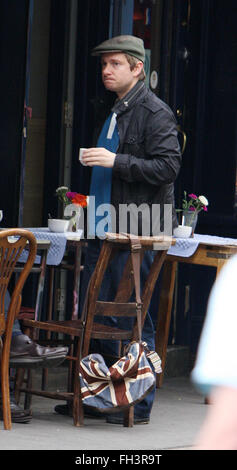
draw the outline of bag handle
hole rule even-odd
[[[138,238],[132,238],[132,235],[126,234],[129,238],[130,239],[131,251],[131,255],[133,270],[134,281],[136,301],[137,324],[138,328],[138,338],[140,344],[142,341],[142,304],[140,294],[140,267],[141,261],[140,263],[141,244]]]
[[[134,280],[136,303],[137,324],[138,328],[138,342],[142,344],[142,304],[140,294],[140,262],[141,244],[138,238],[134,236],[134,238],[131,234],[123,233],[125,235],[129,238],[130,242],[132,263]],[[83,307],[81,318],[84,325],[87,315],[88,299],[89,289],[91,281],[90,278],[87,289]]]

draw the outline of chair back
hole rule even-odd
[[[30,231],[23,229],[7,229],[0,231],[0,336],[4,335],[4,340],[2,344],[1,371],[1,379],[4,423],[5,429],[11,429],[11,423],[9,399],[9,359],[12,330],[14,321],[20,309],[22,289],[34,263],[36,254],[37,246],[35,237]],[[10,280],[17,262],[24,249],[28,249],[28,257],[26,262],[23,266],[21,272],[11,295],[11,301],[5,319],[5,299]]]
[[[88,287],[82,315],[82,319],[85,323],[82,357],[88,354],[90,341],[94,323],[94,316],[127,317],[135,317],[135,321],[130,331],[130,340],[141,341],[141,333],[147,311],[150,303],[153,290],[167,252],[167,241],[162,237],[134,237],[130,235],[122,234],[113,234],[110,238],[107,233],[107,238],[103,243],[95,269],[91,277]],[[122,277],[119,283],[115,297],[112,302],[98,300],[101,286],[105,272],[114,254],[119,249],[125,249],[130,253],[125,264]],[[159,249],[155,256],[153,264],[145,283],[142,294],[140,292],[140,267],[144,255],[144,251],[152,249],[155,242],[159,244]],[[116,339],[112,330],[107,326],[108,335],[111,333],[110,339]],[[134,301],[131,301],[131,296],[134,290],[136,294]],[[121,330],[117,333],[120,334]]]
[[[9,229],[0,231],[0,336],[6,331],[5,308],[5,299],[10,280],[15,267],[18,260],[21,255],[23,250],[27,247],[29,252],[28,258],[19,277],[13,292],[7,318],[7,322],[9,326],[9,313],[18,305],[18,311],[19,311],[21,299],[21,292],[26,279],[34,262],[36,254],[36,241],[34,235],[30,232],[24,229]]]

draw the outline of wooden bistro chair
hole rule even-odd
[[[90,342],[92,338],[123,341],[124,340],[137,340],[138,336],[136,317],[136,302],[129,301],[134,289],[134,285],[133,246],[129,237],[125,234],[107,234],[107,238],[104,242],[94,271],[91,277],[84,306],[82,318],[78,320],[58,321],[37,321],[26,319],[22,322],[25,327],[70,335],[74,341],[73,353],[65,358],[74,363],[72,378],[69,389],[65,392],[52,392],[45,390],[37,390],[27,387],[22,390],[28,394],[42,396],[54,399],[66,400],[72,409],[72,414],[75,426],[83,426],[83,409],[80,392],[79,371],[81,358],[89,354]],[[159,237],[136,237],[135,249],[139,256],[139,271],[143,253],[147,250],[153,249],[153,242],[159,245],[141,296],[142,308],[142,318],[141,325],[143,326],[145,318],[156,282],[172,239],[168,237]],[[117,293],[113,302],[98,301],[101,286],[105,272],[114,254],[121,249],[130,250],[130,255],[125,266],[122,278],[118,287]],[[94,315],[111,316],[126,316],[135,318],[133,330],[127,331],[94,322]],[[124,412],[124,426],[133,426],[133,407]]]
[[[7,430],[11,429],[10,395],[9,388],[9,359],[12,331],[14,321],[20,309],[21,303],[21,295],[24,284],[31,270],[35,259],[37,246],[35,237],[32,233],[24,229],[8,229],[0,231],[0,329],[1,369],[1,383],[2,401],[4,428]],[[5,296],[12,275],[17,262],[22,252],[26,247],[28,251],[28,258],[24,265],[11,295],[11,300],[6,319],[5,318]]]

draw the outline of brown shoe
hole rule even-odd
[[[27,423],[32,420],[32,415],[30,410],[24,410],[19,407],[11,397],[10,399],[11,419],[13,423]],[[1,399],[0,401],[0,418],[2,421],[3,417],[3,413]]]
[[[68,348],[63,346],[50,348],[50,347],[41,346],[33,341],[26,335],[22,334],[13,337],[11,342],[10,355],[10,365],[16,364],[17,365],[22,364],[23,366],[28,364],[41,365],[48,365],[45,363],[52,363],[53,360],[54,365],[59,365],[65,358],[68,352]]]

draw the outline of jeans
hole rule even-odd
[[[98,300],[113,301],[116,293],[119,282],[123,273],[123,270],[130,251],[122,250],[116,254],[105,273]],[[88,241],[88,246],[85,258],[83,276],[81,285],[80,304],[80,314],[81,314],[87,288],[91,276],[94,270],[100,251],[103,241],[96,239]],[[117,356],[118,352],[118,342],[110,340],[91,340],[90,352],[96,352],[105,355]],[[140,403],[136,404],[134,409],[136,417],[149,417],[152,407],[155,395],[155,385],[154,388]],[[131,329],[134,319],[126,317],[101,317],[95,317],[95,321],[112,326],[116,326],[122,329]],[[150,351],[155,349],[154,327],[149,312],[147,313],[142,333],[142,340],[146,342]],[[146,251],[143,260],[141,268],[141,289],[142,289],[153,261],[153,251]],[[131,300],[135,298],[133,293]]]

